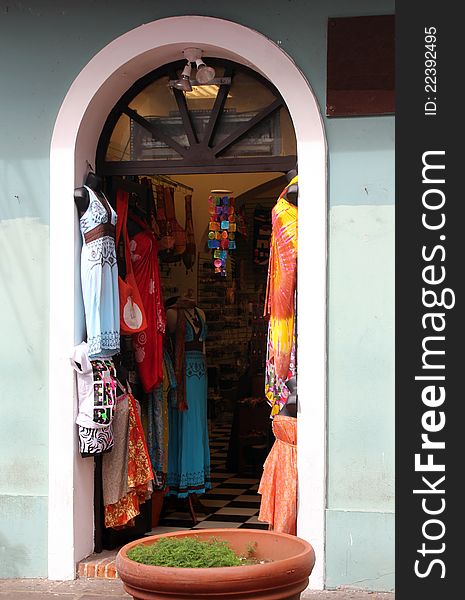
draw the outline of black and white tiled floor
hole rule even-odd
[[[198,523],[194,526],[188,510],[187,500],[184,504],[178,501],[178,508],[171,511],[165,510],[158,526],[151,531],[150,535],[186,529],[222,528],[226,527],[260,529],[268,529],[268,524],[258,521],[257,517],[259,512],[261,495],[257,494],[259,479],[248,478],[226,471],[226,462],[230,431],[230,425],[217,423],[213,426],[213,430],[210,436],[211,470],[212,489],[199,498],[202,505],[215,512],[204,515],[199,507],[195,507]]]

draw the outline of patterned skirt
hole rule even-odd
[[[275,437],[275,442],[265,462],[263,472],[258,491],[262,498],[258,520],[267,522],[273,531],[296,535],[297,500],[297,418],[278,415],[274,418],[272,426]]]

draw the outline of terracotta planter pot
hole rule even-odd
[[[309,543],[297,537],[263,530],[247,529],[206,529],[204,530],[189,530],[144,538],[125,545],[118,553],[116,563],[118,574],[123,581],[125,590],[137,600],[235,600],[299,600],[302,591],[308,586],[308,579],[315,561],[314,551]],[[228,541],[235,552],[244,553],[249,543],[257,543],[256,556],[259,560],[263,559],[273,561],[268,563],[235,567],[201,568],[183,568],[163,567],[144,565],[131,560],[127,556],[127,551],[138,544],[151,544],[160,538],[170,536],[182,537],[195,536],[204,540],[214,537]]]

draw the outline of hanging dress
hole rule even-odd
[[[154,490],[165,490],[166,486],[166,476],[168,468],[169,417],[168,417],[170,400],[174,396],[175,402],[176,384],[176,380],[170,356],[164,350],[163,357],[163,382],[158,385],[147,397],[148,416],[147,439],[147,444],[154,475]]]
[[[286,403],[291,392],[285,383],[296,375],[296,327],[295,310],[297,274],[297,234],[298,214],[297,207],[284,198],[289,187],[298,181],[296,176],[283,191],[272,211],[272,230],[265,309],[264,314],[269,317],[267,352],[265,380],[265,395],[272,408],[272,416],[276,415]]]
[[[104,511],[105,527],[119,527],[132,524],[132,520],[140,513],[140,505],[151,495],[153,475],[144,433],[140,418],[140,405],[128,390],[127,397],[127,402],[128,411],[123,418],[128,418],[127,439],[127,463],[119,461],[115,464],[110,456],[106,461],[106,465],[110,470],[115,467],[117,476],[121,473],[121,464],[127,464],[127,470],[121,474],[128,480],[118,488],[108,485],[108,480],[112,478],[111,472],[104,473],[104,494],[107,501],[118,498],[114,503],[105,504]],[[119,454],[126,460],[125,453]],[[119,398],[118,403],[125,399]],[[122,430],[126,430],[123,425]]]
[[[266,522],[270,525],[270,529],[280,533],[296,534],[297,496],[297,418],[278,415],[273,420],[272,426],[275,437],[275,442],[265,462],[263,472],[258,491],[262,496],[258,520]]]
[[[152,231],[147,227],[143,221],[132,216],[144,229],[133,236],[130,242],[131,259],[135,278],[142,301],[147,320],[147,328],[134,337],[134,352],[139,374],[143,388],[146,393],[150,392],[163,381],[163,339],[166,321],[162,297],[158,258],[158,247],[156,239]]]
[[[101,200],[91,188],[84,186],[88,190],[89,198],[89,206],[80,219],[80,228],[83,240],[81,256],[81,280],[87,332],[88,353],[91,359],[109,357],[119,352],[120,346],[120,325],[117,260],[115,246],[115,228],[117,220],[117,215],[103,194]]]
[[[113,423],[113,429],[115,441],[111,452],[104,455],[102,463],[102,486],[104,506],[112,505],[117,503],[128,494],[128,461],[129,439],[129,399],[127,393],[117,396],[116,408]]]
[[[184,359],[185,386],[183,391],[178,380],[176,403],[171,404],[169,410],[169,435],[167,484],[169,488],[168,494],[186,498],[190,494],[202,494],[211,488],[210,477],[210,455],[208,435],[207,408],[207,375],[204,348],[204,343],[206,336],[206,322],[197,307],[191,315],[183,309],[178,308],[177,327],[185,327]],[[181,397],[184,392],[185,400]]]

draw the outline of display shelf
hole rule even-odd
[[[240,306],[236,303],[231,303],[235,296],[231,292],[236,284],[235,277],[236,273],[234,256],[229,256],[227,266],[227,276],[215,275],[211,253],[199,253],[197,264],[198,265],[197,282],[198,304],[205,312],[208,330],[206,345],[207,364],[209,368],[216,368],[219,376],[219,385],[222,392],[234,390],[241,373],[241,365],[248,349],[249,334],[248,330],[247,315],[242,313]]]

